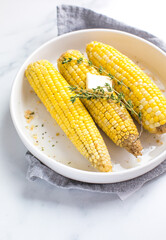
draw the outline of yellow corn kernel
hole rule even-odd
[[[26,68],[25,74],[30,84],[36,93],[52,116],[57,122],[63,130],[68,137],[84,157],[88,158],[94,167],[101,171],[108,172],[112,169],[110,158],[107,148],[96,126],[91,117],[79,99],[73,105],[69,98],[74,95],[69,91],[69,85],[53,65],[46,60],[42,60],[31,64]]]
[[[88,44],[86,49],[88,56],[89,60],[97,67],[102,66],[105,70],[105,71],[114,75],[116,74],[116,78],[119,80],[123,77],[123,82],[126,86],[130,87],[131,91],[126,87],[122,87],[118,84],[116,80],[114,82],[114,86],[117,91],[122,91],[124,94],[127,101],[131,99],[134,106],[134,110],[138,113],[141,112],[142,116],[142,123],[145,129],[146,129],[150,132],[157,133],[162,133],[166,132],[166,100],[164,96],[159,89],[144,72],[127,57],[114,48],[108,45],[95,41]],[[145,123],[147,119],[148,121],[153,118],[153,122],[156,122],[156,117],[154,116],[158,116],[158,120],[159,126],[155,125],[148,125]],[[148,112],[148,108],[152,108],[152,112]],[[134,114],[133,116],[138,120],[138,119]]]
[[[83,104],[84,104],[99,127],[112,139],[114,143],[121,147],[123,147],[136,156],[141,154],[142,147],[140,141],[138,138],[139,135],[136,127],[131,117],[125,107],[123,105],[122,107],[113,100],[99,99],[92,99],[90,100],[82,99]],[[69,50],[62,55],[58,60],[58,68],[60,72],[69,84],[74,86],[86,88],[86,77],[88,73],[99,75],[98,71],[93,67],[88,65],[88,61],[79,51],[75,50]],[[72,57],[72,61],[64,64],[62,63],[64,59],[68,59]],[[73,67],[74,75],[70,75],[68,69],[71,69],[71,65]],[[78,65],[77,60],[81,58],[84,59]],[[133,137],[131,137],[131,131]]]

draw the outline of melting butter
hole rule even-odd
[[[107,91],[107,87],[106,89],[105,85],[107,82],[110,86],[111,88],[112,86],[112,81],[108,76],[94,75],[96,74],[87,73],[86,84],[86,89],[95,89],[99,86],[104,88],[105,91]]]

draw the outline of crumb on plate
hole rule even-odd
[[[158,139],[157,138],[156,142],[158,145],[162,145],[164,143]]]
[[[37,139],[37,134],[33,134],[32,137],[35,139]]]
[[[33,120],[31,119],[34,119],[35,112],[30,110],[28,110],[24,112],[24,116],[27,120],[27,123],[29,123]]]
[[[31,131],[34,129],[34,125],[31,125],[30,130]]]

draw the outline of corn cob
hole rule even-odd
[[[147,130],[152,133],[158,133],[158,134],[166,132],[166,100],[164,96],[159,89],[143,71],[136,65],[126,56],[122,54],[111,46],[98,42],[94,41],[87,45],[86,50],[90,61],[97,67],[102,66],[106,72],[112,74],[116,78],[114,82],[114,88],[118,91],[120,91],[124,93],[126,101],[131,100],[133,105],[133,109],[138,113],[136,114],[141,114],[142,122],[143,127]],[[124,85],[120,85],[117,80],[119,80],[119,82],[123,81]],[[139,118],[135,115],[133,115],[136,119],[139,123]]]
[[[109,154],[106,146],[96,126],[91,117],[79,99],[78,98],[75,104],[71,104],[70,97],[73,95],[69,89],[69,85],[53,65],[46,60],[42,60],[34,63],[30,64],[26,70],[25,74],[30,84],[36,93],[52,116],[57,122],[63,130],[67,136],[72,142],[84,157],[88,159],[94,167],[101,171],[105,172],[109,172],[112,168]]]
[[[136,127],[133,121],[125,107],[120,105],[116,103],[112,100],[100,99],[92,99],[90,100],[82,99],[83,104],[84,104],[97,124],[113,141],[117,145],[124,148],[128,151],[136,156],[141,155],[142,146],[138,137],[139,135]],[[88,72],[92,74],[99,75],[98,71],[93,67],[88,65],[88,61],[79,51],[75,50],[69,50],[61,56],[58,60],[58,68],[60,72],[66,80],[70,85],[85,89],[86,87],[86,76]],[[72,61],[68,61],[64,65],[64,59],[76,59]],[[78,65],[78,59],[83,59]]]

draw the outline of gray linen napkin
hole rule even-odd
[[[94,184],[84,183],[77,181],[69,179],[55,172],[43,164],[37,159],[29,152],[25,153],[29,164],[29,167],[27,173],[27,179],[33,181],[38,178],[43,179],[51,184],[55,185],[54,186],[68,189],[72,189],[87,190],[92,192],[115,193],[123,200],[139,189],[147,182],[166,172],[166,160],[154,169],[147,173],[141,176],[131,180],[118,183],[108,184]],[[83,8],[75,6],[63,5],[57,7],[57,19],[58,35],[77,30],[91,28],[107,28],[119,30],[131,33],[141,37],[153,43],[159,47],[166,52],[166,45],[159,39],[151,34],[141,30],[136,29],[132,27],[126,25],[116,20],[94,12],[88,9]]]

